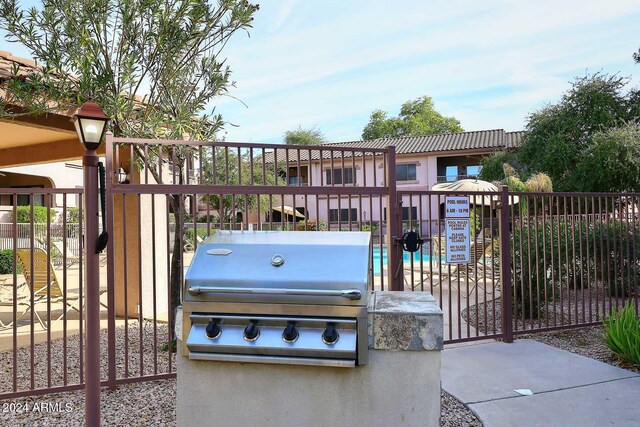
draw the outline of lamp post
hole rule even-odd
[[[85,256],[85,286],[86,290],[85,311],[85,341],[86,345],[85,362],[85,425],[91,427],[100,425],[100,312],[99,289],[99,261],[97,243],[99,230],[98,221],[98,156],[96,152],[106,131],[106,125],[109,120],[99,105],[90,99],[81,106],[73,117],[73,121],[80,140],[86,149],[83,159],[84,184],[85,226],[84,246]]]

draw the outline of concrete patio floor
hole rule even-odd
[[[442,354],[442,388],[468,406],[480,419],[486,427],[527,426],[601,426],[605,425],[626,426],[640,426],[640,407],[637,400],[640,395],[640,375],[632,372],[531,340],[522,339],[510,344],[492,341],[445,348]],[[525,397],[514,390],[530,390],[533,394]]]

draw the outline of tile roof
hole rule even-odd
[[[38,73],[42,71],[42,66],[36,61],[15,56],[8,52],[0,50],[0,85],[5,81],[18,77],[25,77],[33,73]],[[135,103],[134,110],[138,110],[144,108],[145,100],[142,96],[137,95],[134,97]],[[4,95],[4,89],[0,87],[0,95]]]
[[[418,136],[409,136],[385,138],[363,141],[329,143],[325,145],[355,148],[385,148],[390,145],[395,145],[397,154],[431,153],[449,151],[478,150],[486,149],[490,151],[515,147],[519,144],[524,132],[506,132],[501,129],[488,130]]]
[[[526,133],[525,131],[515,131],[511,132],[505,132],[505,147],[508,148],[514,148],[519,146],[523,141],[523,139]]]
[[[25,76],[30,72],[42,70],[41,69],[34,60],[30,60],[13,56],[11,53],[0,50],[0,81],[14,77],[14,67],[17,67],[17,76]]]
[[[397,155],[429,153],[451,153],[474,150],[486,150],[487,153],[499,150],[513,148],[519,146],[525,131],[507,132],[501,129],[488,130],[418,136],[408,136],[357,141],[335,142],[323,144],[328,149],[335,148],[372,149],[384,149],[391,145],[395,146]],[[296,161],[299,151],[300,161],[307,161],[310,153],[312,160],[318,160],[320,156],[319,148],[309,149],[302,145],[299,149],[277,150],[278,161],[285,161],[286,157],[285,151],[289,151],[289,161]],[[352,156],[358,157],[362,156],[362,152],[353,152],[345,151],[343,157],[348,158]],[[266,153],[265,160],[271,162],[273,158],[273,153]],[[323,151],[323,158],[329,159],[330,155],[328,151]],[[342,156],[336,152],[334,158]]]

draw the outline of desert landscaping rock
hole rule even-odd
[[[113,391],[103,387],[101,398],[101,415],[103,425],[148,426],[152,425],[165,426],[176,425],[176,379],[169,379],[120,385]],[[2,414],[0,424],[15,426],[84,426],[84,389],[76,391],[3,400],[2,404],[26,406],[27,411],[11,411]],[[116,332],[117,352],[116,366],[119,378],[125,374],[125,364],[131,377],[140,372],[139,344],[140,340],[140,324],[134,321],[129,323],[126,336],[130,347],[124,356],[125,326],[118,327]],[[441,426],[483,426],[476,416],[460,402],[442,391],[441,406]],[[81,364],[79,351],[80,337],[76,335],[67,338],[67,384],[78,384]],[[152,322],[143,322],[143,372],[147,375],[154,374],[154,330]],[[46,344],[39,344],[34,347],[34,385],[39,388],[47,386],[47,357],[49,353]],[[30,389],[31,373],[28,366],[32,350],[28,347],[17,350],[18,372],[18,390]],[[52,386],[63,385],[63,340],[51,343]],[[0,353],[0,364],[3,374],[0,379],[0,391],[10,391],[13,386],[13,352]],[[167,342],[167,325],[158,324],[156,330],[158,346],[157,353],[158,372],[168,372],[168,354],[162,351],[162,345]],[[107,333],[103,329],[101,339],[103,379],[107,377]],[[43,412],[42,406],[52,407],[55,412]]]

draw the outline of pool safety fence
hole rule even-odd
[[[510,342],[517,334],[597,324],[609,314],[630,301],[638,311],[638,269],[640,265],[638,194],[515,193],[503,188],[496,192],[444,192],[409,189],[395,180],[395,147],[371,149],[327,145],[313,146],[129,139],[106,137],[106,222],[109,235],[107,250],[99,255],[101,345],[101,384],[114,388],[118,384],[175,377],[173,310],[180,300],[185,271],[200,243],[218,230],[368,231],[372,234],[371,283],[372,290],[429,291],[444,311],[445,343],[497,337]],[[10,380],[0,384],[0,399],[83,388],[86,351],[84,305],[87,285],[84,278],[87,254],[82,241],[85,233],[84,218],[83,205],[86,194],[82,189],[2,188],[0,199],[13,214],[9,225],[0,225],[0,241],[7,248],[0,256],[0,344],[1,354],[10,370]],[[469,262],[454,264],[446,261],[445,201],[448,196],[469,196],[470,210]],[[416,230],[425,242],[414,255],[403,251],[400,239],[406,230]],[[39,223],[34,219],[37,203],[57,209],[57,217]],[[17,223],[18,203],[28,202],[29,223]]]

